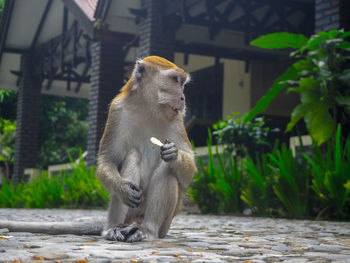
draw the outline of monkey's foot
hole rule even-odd
[[[122,225],[115,227],[109,229],[103,232],[103,235],[107,240],[125,242],[129,242],[129,243],[142,241],[144,238],[144,236],[141,230],[137,224],[132,224],[130,225]]]

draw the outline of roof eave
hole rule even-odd
[[[74,16],[77,20],[79,24],[83,27],[87,35],[89,35],[92,39],[94,36],[94,24],[93,26],[94,21],[91,20],[80,8],[75,2],[74,0],[62,0],[64,4]]]
[[[104,22],[105,19],[107,15],[111,2],[111,0],[99,0],[97,3],[97,5],[94,16],[95,19]]]

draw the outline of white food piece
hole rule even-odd
[[[150,140],[153,144],[159,146],[159,147],[163,146],[163,143],[161,141],[154,137],[151,137]]]
[[[0,235],[0,239],[9,239],[13,237],[14,236],[4,236]]]

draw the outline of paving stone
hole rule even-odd
[[[95,259],[89,260],[89,263],[112,263],[112,261],[108,259],[103,259],[99,258],[101,259]]]
[[[0,239],[0,247],[7,248],[16,248],[23,247],[23,243],[15,241],[15,240],[4,239]]]
[[[0,234],[5,234],[9,232],[9,229],[5,228],[1,228],[3,229],[0,229]]]
[[[52,260],[65,259],[69,258],[69,257],[66,251],[59,249],[61,248],[56,247],[56,249],[54,250],[50,248],[40,248],[31,250],[31,253],[33,253],[34,257],[41,258],[43,258],[47,260]]]
[[[33,254],[23,250],[9,250],[4,253],[1,253],[0,260],[0,262],[18,262],[24,261],[22,262],[27,262],[31,260],[33,256]]]
[[[233,248],[229,245],[211,245],[207,248],[210,250],[230,250],[228,249]]]
[[[228,261],[224,261],[219,259],[198,259],[191,262],[194,263],[224,263]]]
[[[324,252],[334,253],[338,252],[342,250],[340,247],[336,246],[325,245],[322,245],[318,246],[312,246],[307,248],[307,250],[311,251]]]
[[[210,246],[209,243],[205,242],[188,242],[184,243],[180,243],[177,245],[190,247],[203,248],[208,248]]]
[[[289,252],[290,250],[290,248],[284,244],[278,244],[276,245],[271,247],[271,250],[282,252]]]
[[[310,259],[302,258],[290,258],[292,259],[288,259],[281,262],[286,263],[302,263],[310,261],[308,260]]]

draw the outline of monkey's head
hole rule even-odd
[[[163,58],[156,56],[150,56],[137,61],[132,76],[129,81],[131,83],[125,85],[122,92],[130,94],[135,93],[141,96],[141,98],[145,101],[155,114],[160,115],[168,120],[174,120],[178,114],[184,114],[185,108],[185,97],[183,92],[184,86],[189,80],[189,76],[185,71],[169,61]]]

